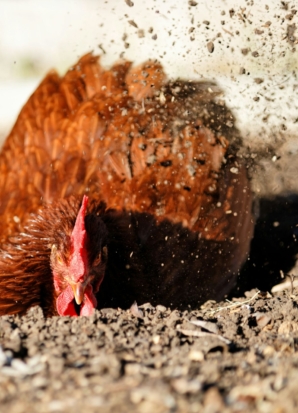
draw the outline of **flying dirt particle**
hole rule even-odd
[[[247,55],[249,51],[249,49],[247,48],[243,48],[242,50],[241,48],[241,52],[243,55]]]
[[[133,27],[138,28],[137,24],[133,21],[135,20],[129,20],[128,23],[133,26]]]
[[[207,43],[207,48],[209,52],[209,53],[213,53],[214,49],[214,43],[211,41]]]

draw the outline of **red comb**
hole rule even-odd
[[[87,259],[87,255],[86,246],[87,236],[85,226],[85,215],[87,207],[88,202],[88,198],[85,194],[82,201],[82,204],[77,216],[74,228],[71,235],[72,254],[71,257],[69,267],[71,271],[74,281],[78,282],[83,279],[86,273]]]

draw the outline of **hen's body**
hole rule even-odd
[[[0,256],[0,293],[4,303],[0,305],[0,314],[25,311],[31,305],[42,304],[47,314],[55,314],[55,294],[49,261],[51,248],[57,237],[67,237],[73,226],[84,193],[94,200],[89,207],[87,214],[100,216],[108,231],[108,261],[104,279],[97,296],[98,305],[129,306],[135,299],[139,303],[146,301],[179,307],[195,306],[210,298],[219,299],[232,288],[238,272],[247,255],[253,227],[251,208],[252,197],[245,165],[237,155],[237,133],[233,125],[234,119],[223,103],[216,102],[217,88],[213,84],[179,81],[167,83],[160,64],[148,63],[137,69],[131,69],[128,62],[121,63],[106,71],[101,68],[96,57],[85,55],[62,79],[54,71],[47,76],[26,104],[4,146],[0,158],[0,231],[3,250]],[[101,201],[107,206],[98,207]]]

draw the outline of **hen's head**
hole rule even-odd
[[[105,225],[98,214],[92,213],[86,215],[88,201],[88,197],[84,196],[82,203],[77,215],[71,234],[65,234],[64,240],[58,245],[54,243],[51,250],[51,265],[54,281],[54,286],[56,293],[56,307],[59,315],[72,316],[80,315],[85,316],[91,315],[96,307],[97,303],[95,295],[98,291],[104,276],[107,259],[107,231]]]

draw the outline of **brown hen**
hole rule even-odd
[[[0,314],[23,313],[32,305],[41,305],[46,315],[90,315],[95,307],[113,306],[128,307],[136,300],[140,304],[146,302],[180,308],[196,307],[208,299],[221,299],[233,287],[240,269],[247,256],[253,229],[252,198],[246,165],[238,152],[241,145],[232,114],[219,99],[220,90],[215,84],[204,82],[168,81],[159,62],[148,61],[136,69],[128,62],[120,63],[105,71],[92,54],[87,54],[61,78],[54,71],[49,73],[25,105],[3,147],[0,158],[0,228],[1,240],[0,263]]]

